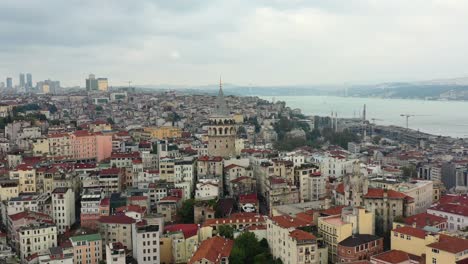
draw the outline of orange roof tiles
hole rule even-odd
[[[429,247],[433,248],[452,253],[457,253],[462,252],[466,250],[468,250],[468,240],[460,238],[448,236],[446,235],[440,234],[439,238],[439,242],[437,242],[427,245]]]
[[[409,262],[410,258],[409,256],[406,252],[398,250],[391,250],[386,252],[385,252],[378,255],[375,255],[371,257],[371,260],[374,259],[390,263],[401,263],[407,261]]]
[[[295,230],[290,232],[289,235],[291,237],[298,241],[310,240],[314,240],[317,238],[312,234],[302,230],[297,229]]]
[[[190,259],[188,263],[189,264],[200,261],[204,260],[204,259],[216,264],[219,264],[223,258],[229,258],[234,242],[233,240],[227,239],[217,236],[205,240],[202,242],[197,250],[194,254]]]
[[[340,215],[342,213],[342,209],[346,206],[343,205],[338,206],[332,207],[321,212],[322,215],[330,215],[328,216],[335,215]]]
[[[294,218],[290,216],[286,215],[282,215],[278,216],[275,216],[270,219],[277,224],[279,226],[283,228],[289,228],[293,227],[295,228],[309,226],[313,225],[313,223],[311,223],[302,219],[298,218]]]
[[[386,191],[387,195],[387,197],[391,199],[404,199],[408,197],[407,195],[393,190],[389,190],[373,188],[369,188],[367,194],[364,195],[365,198],[383,198]]]
[[[434,215],[433,215],[426,213],[421,213],[405,218],[404,220],[405,224],[410,225],[416,224],[416,227],[421,228],[425,227],[426,226],[435,226],[441,223],[446,223],[448,219]]]
[[[425,239],[427,232],[421,229],[407,226],[402,226],[404,227],[399,227],[392,230],[393,231],[397,233],[408,235],[415,237],[422,238],[420,239]]]

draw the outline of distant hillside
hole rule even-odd
[[[360,86],[348,88],[348,96],[376,97],[395,98],[408,98],[431,99],[458,99],[462,100],[467,99],[465,93],[468,93],[468,85],[457,85],[449,84],[445,85],[441,84],[421,84],[401,83],[383,86],[378,85],[369,87],[370,86],[360,87]]]
[[[367,85],[295,85],[273,86],[243,86],[227,83],[222,85],[226,95],[255,96],[294,96],[317,95],[327,95],[363,97],[373,97],[415,99],[429,99],[464,100],[468,100],[468,78],[463,78],[443,79],[413,82],[392,82]],[[216,94],[219,87],[218,83],[209,85],[192,86],[174,85],[146,85],[137,87],[155,90],[175,90],[191,94],[203,93],[208,94]]]

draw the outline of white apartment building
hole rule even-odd
[[[194,174],[195,170],[193,161],[187,161],[184,160],[180,161],[176,161],[174,166],[175,180],[176,183],[185,182],[189,182],[193,184],[195,181],[195,176]]]
[[[357,160],[352,159],[348,159],[343,156],[337,155],[333,156],[332,155],[328,156],[313,156],[313,162],[319,164],[322,175],[327,176],[340,177],[344,176],[347,172],[351,172],[353,167],[353,163]]]
[[[19,242],[20,258],[24,261],[27,257],[36,253],[39,254],[46,254],[51,247],[57,247],[57,228],[55,225],[47,224],[32,224],[34,225],[23,226],[18,230],[19,238]]]
[[[52,193],[52,209],[53,213],[52,215],[57,227],[59,234],[63,234],[65,232],[70,229],[70,227],[74,224],[76,220],[75,213],[75,195],[74,191],[70,188],[65,188],[56,188]]]
[[[300,219],[289,217],[291,216],[282,215],[267,219],[267,238],[273,257],[281,259],[282,263],[289,264],[321,263],[321,256],[324,255],[323,257],[327,255],[326,248],[319,248],[317,244],[316,237],[312,234],[297,228],[304,227],[312,224]]]
[[[427,209],[427,213],[438,216],[443,217],[447,219],[448,226],[447,231],[454,231],[461,230],[465,229],[468,225],[468,211],[466,206],[459,204],[455,204],[449,203],[447,204],[442,204],[436,205]]]
[[[126,258],[125,247],[119,242],[114,242],[106,245],[106,263],[109,264],[126,264]]]
[[[160,251],[159,226],[155,225],[151,225],[143,227],[137,227],[134,225],[134,229],[132,233],[133,239],[133,257],[137,260],[139,264],[160,264]]]
[[[6,204],[7,207],[5,211],[5,215],[2,216],[6,219],[6,216],[26,211],[43,212],[41,213],[50,214],[51,212],[51,203],[50,194],[45,193],[38,195],[30,195],[32,194],[20,195],[21,196],[11,198]]]
[[[327,193],[326,192],[326,184],[328,177],[323,176],[319,171],[315,173],[303,175],[299,175],[300,189],[300,197],[301,201],[317,201],[325,197]]]
[[[218,197],[220,190],[219,185],[219,181],[214,179],[210,180],[206,180],[200,179],[198,183],[196,185],[195,195],[195,199],[200,200],[208,200],[213,199]]]
[[[73,259],[73,249],[69,248],[55,247],[53,247],[49,249],[48,253],[43,255],[39,255],[38,260],[40,264],[74,264]]]

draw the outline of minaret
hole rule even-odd
[[[366,121],[366,104],[364,104],[363,111],[363,116],[362,117],[363,121]]]
[[[338,132],[338,121],[337,112],[335,112],[335,132]]]

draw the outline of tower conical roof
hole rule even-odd
[[[220,77],[219,90],[218,95],[216,101],[216,109],[215,114],[221,116],[228,116],[229,114],[224,96],[224,94],[222,88],[222,82]]]

